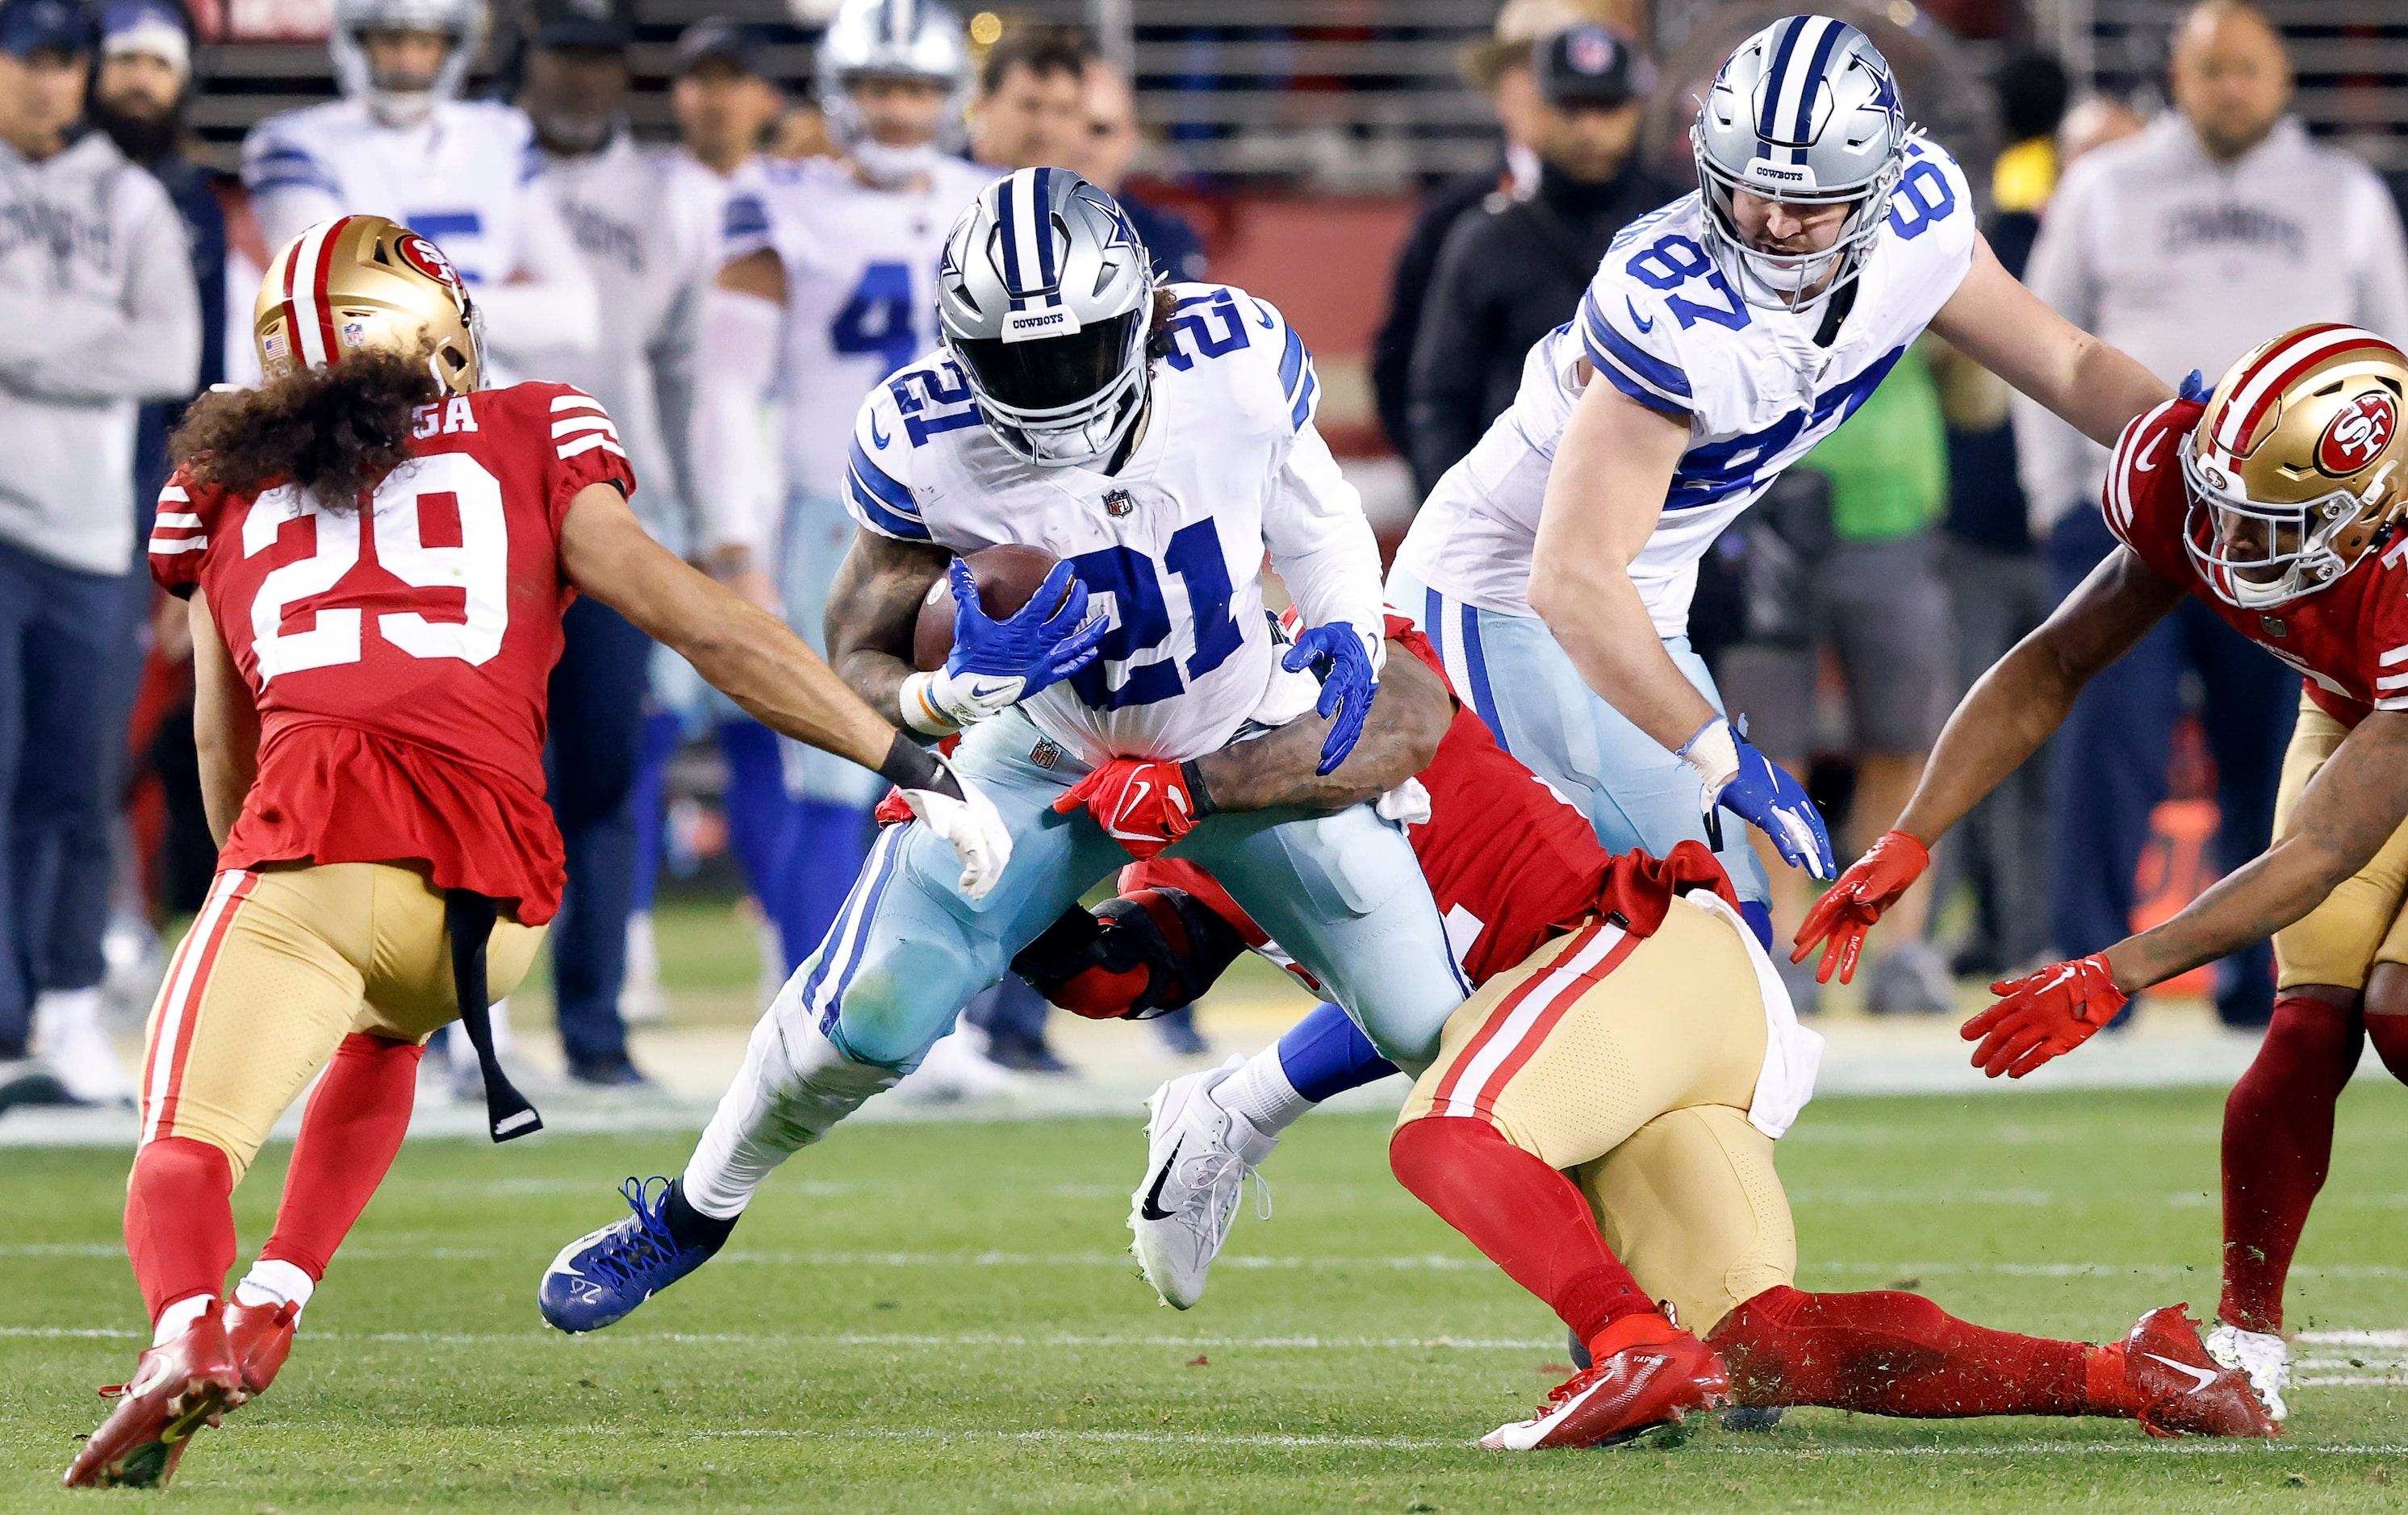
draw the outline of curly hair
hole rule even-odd
[[[370,349],[347,353],[338,364],[297,370],[253,390],[217,389],[194,401],[168,442],[171,457],[197,480],[243,495],[286,482],[296,484],[329,510],[356,510],[366,493],[408,456],[414,409],[442,395],[424,356]]]

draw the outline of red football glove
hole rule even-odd
[[[1971,1061],[1992,1079],[2004,1074],[2018,1079],[2086,1041],[2121,1010],[2129,997],[2115,986],[2103,952],[2055,965],[2020,979],[1992,983],[1990,990],[2000,1001],[1967,1022],[1960,1032],[1965,1040],[1982,1040]]]
[[[917,818],[899,788],[891,787],[873,809],[873,819],[881,830],[886,827],[913,821]]]
[[[1212,809],[1195,765],[1120,757],[1099,766],[1056,798],[1051,808],[1065,815],[1083,806],[1106,833],[1139,860],[1153,859],[1183,836]]]
[[[1931,861],[1925,844],[1910,834],[1893,829],[1884,834],[1811,908],[1796,936],[1791,962],[1802,962],[1817,945],[1828,941],[1815,976],[1818,983],[1829,983],[1835,969],[1842,983],[1851,982],[1868,930],[1928,869]]]

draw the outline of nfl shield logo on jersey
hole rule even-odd
[[[1125,517],[1132,513],[1135,507],[1135,502],[1130,493],[1125,489],[1113,489],[1103,496],[1102,504],[1108,515],[1117,519]]]

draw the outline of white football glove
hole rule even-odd
[[[900,791],[917,818],[953,847],[963,865],[958,887],[972,901],[985,897],[1007,869],[1012,851],[1011,836],[996,808],[968,778],[945,765],[964,793],[960,800],[933,789],[906,789]]]

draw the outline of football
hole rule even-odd
[[[993,619],[1003,620],[1023,608],[1060,560],[1040,549],[1019,545],[1002,545],[976,551],[964,560],[979,588],[982,609]],[[914,665],[923,672],[941,668],[953,647],[956,607],[949,575],[939,575],[924,600],[916,624],[913,644]]]

